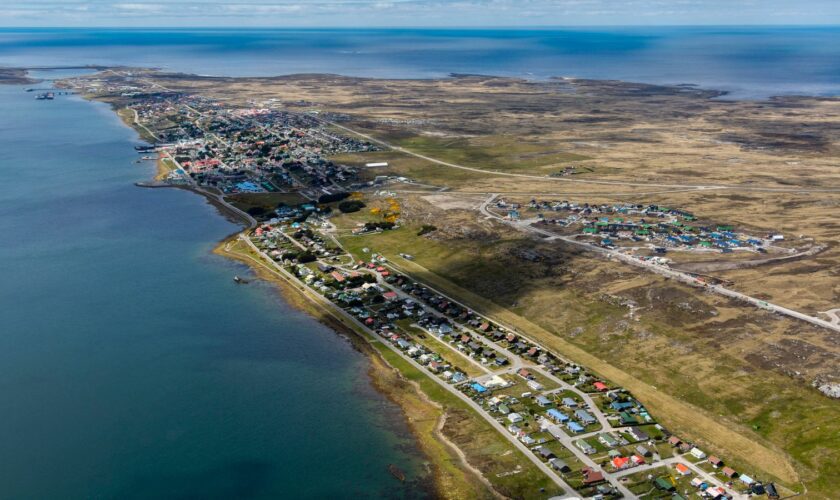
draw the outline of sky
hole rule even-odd
[[[0,0],[0,27],[62,26],[69,27],[156,27],[197,26],[220,27],[434,27],[621,25],[742,25],[765,24],[775,25],[840,24],[840,0],[450,0],[205,0]]]

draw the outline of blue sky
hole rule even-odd
[[[332,26],[348,27],[411,26],[521,26],[731,24],[840,24],[840,0],[452,0],[206,0],[0,0],[0,26],[232,26],[311,27]]]

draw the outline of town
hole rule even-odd
[[[243,109],[161,87],[128,73],[118,80],[87,78],[69,83],[88,94],[107,96],[132,114],[135,127],[146,131],[154,146],[137,150],[158,152],[160,165],[169,165],[161,179],[165,185],[197,187],[224,202],[230,195],[295,194],[301,198],[298,203],[275,203],[269,208],[240,210],[251,227],[238,238],[268,267],[283,276],[320,305],[347,319],[369,342],[382,344],[477,412],[561,490],[561,498],[745,498],[759,494],[778,499],[777,485],[746,465],[735,467],[708,448],[672,434],[627,390],[529,339],[526,334],[488,317],[405,273],[373,248],[363,248],[360,255],[346,251],[336,237],[332,217],[364,208],[364,197],[388,179],[363,180],[356,169],[328,160],[337,153],[375,151],[377,144],[344,135],[311,112],[297,113],[260,105]],[[562,237],[591,239],[594,245],[612,250],[647,244],[657,265],[665,265],[664,255],[672,251],[786,251],[783,235],[749,236],[725,225],[699,225],[694,214],[680,210],[641,204],[607,206],[533,200],[527,207],[493,197],[482,207],[490,216]],[[399,226],[399,202],[389,196],[389,208],[353,231],[354,239]],[[528,209],[536,214],[531,220],[521,216]]]

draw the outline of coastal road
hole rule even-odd
[[[498,197],[494,194],[486,199],[479,208],[480,212],[486,216],[523,231],[532,233],[542,236],[544,241],[559,240],[584,248],[589,251],[633,265],[696,287],[702,286],[705,290],[742,301],[763,309],[804,321],[820,327],[835,331],[840,333],[840,325],[775,304],[732,290],[720,285],[706,284],[701,285],[694,276],[689,274],[649,262],[627,254],[581,241],[533,226],[527,221],[510,221],[501,216],[494,213],[489,209],[489,205]]]
[[[504,426],[484,412],[482,407],[448,383],[428,372],[428,370],[413,359],[388,342],[380,342],[374,336],[371,342],[377,342],[389,349],[451,394],[457,397],[486,421],[529,459],[540,470],[559,487],[563,489],[564,494],[555,498],[566,499],[580,498],[576,494],[574,489],[546,464],[537,457],[522,443],[510,434]],[[306,285],[296,287],[303,291],[307,289],[310,293],[304,292],[305,296],[319,305],[339,315],[363,331],[370,331],[354,317],[321,295],[310,291]],[[245,235],[240,235],[240,239],[244,242],[278,273],[291,282],[299,284],[299,280],[264,253]]]

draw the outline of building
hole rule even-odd
[[[680,463],[675,464],[675,468],[679,474],[685,476],[685,475],[689,475],[691,472],[689,468],[684,464]]]
[[[702,459],[706,458],[706,454],[703,451],[696,447],[692,447],[694,448],[691,448],[690,453],[691,455],[698,459]]]
[[[731,467],[725,466],[721,471],[726,477],[730,478],[734,478],[738,476],[737,472],[733,469]]]
[[[575,411],[575,416],[581,421],[583,425],[589,425],[597,422],[597,419],[585,410],[581,409]]]
[[[507,418],[509,422],[514,423],[518,423],[523,421],[525,419],[519,414],[514,412],[507,415]]]
[[[581,471],[583,475],[583,485],[590,485],[602,482],[605,480],[602,472],[594,469],[590,467],[584,467]]]
[[[574,443],[583,453],[588,455],[596,452],[595,448],[583,439],[576,440]]]
[[[556,409],[552,408],[547,411],[547,414],[550,419],[558,423],[564,423],[569,421],[569,417],[563,413]]]
[[[543,395],[540,395],[536,397],[536,401],[539,406],[544,407],[551,406],[553,403],[547,397]]]
[[[649,435],[643,431],[635,427],[633,427],[628,430],[628,434],[629,434],[637,441],[646,441],[649,439]]]
[[[550,458],[549,461],[550,466],[555,470],[562,473],[566,473],[571,472],[571,468],[563,461],[558,458]]]
[[[617,440],[608,434],[601,434],[598,438],[599,441],[605,445],[612,448],[617,447],[619,444]]]
[[[581,425],[574,421],[570,421],[567,423],[567,427],[571,432],[578,433],[583,433],[585,429]]]

